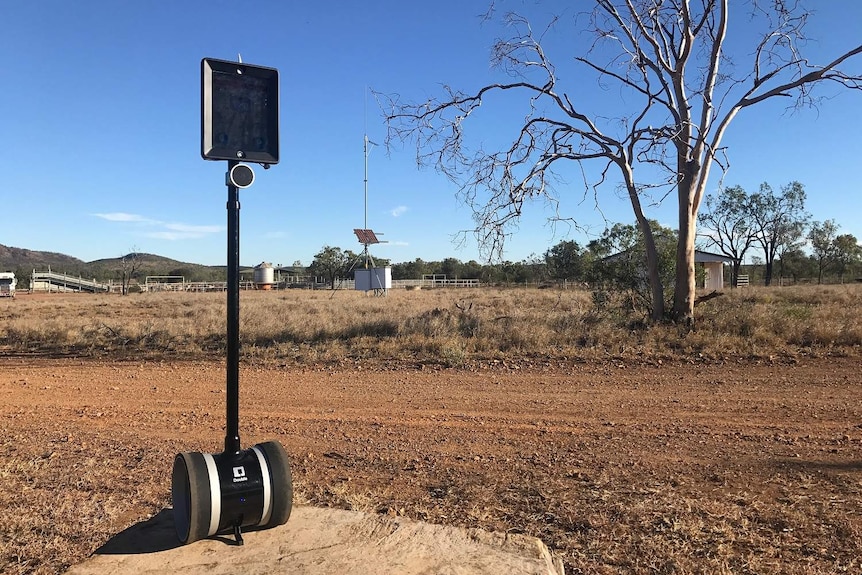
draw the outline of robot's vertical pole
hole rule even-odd
[[[227,211],[227,335],[226,382],[226,422],[225,453],[240,453],[239,422],[239,297],[240,284],[239,269],[239,214],[240,206],[237,187],[228,178],[227,185],[228,190]],[[228,172],[239,162],[230,160],[228,164]]]

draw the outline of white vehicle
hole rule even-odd
[[[13,272],[0,272],[0,297],[14,297],[15,293],[15,289],[17,281]]]

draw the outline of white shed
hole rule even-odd
[[[705,273],[704,284],[704,289],[711,290],[721,290],[724,286],[724,272],[723,270],[724,264],[733,264],[733,259],[725,255],[695,250],[695,263],[703,264]]]

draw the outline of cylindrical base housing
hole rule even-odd
[[[180,542],[185,544],[239,527],[253,526],[267,528],[285,524],[291,514],[293,494],[291,473],[286,453],[278,442],[271,441],[259,444],[238,453],[209,454],[193,452],[180,453],[175,457],[172,474],[172,496],[175,528]]]

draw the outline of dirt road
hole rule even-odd
[[[539,537],[565,559],[567,573],[820,573],[862,569],[862,372],[857,359],[814,359],[793,364],[648,365],[598,364],[486,364],[469,370],[375,369],[360,365],[301,371],[280,367],[241,366],[240,430],[243,446],[274,439],[282,442],[290,455],[299,501],[406,516],[431,522],[526,533]],[[174,453],[187,450],[220,452],[224,444],[224,366],[220,363],[110,363],[0,359],[0,534],[0,572],[55,573],[82,559],[116,533],[169,505],[170,467]]]

